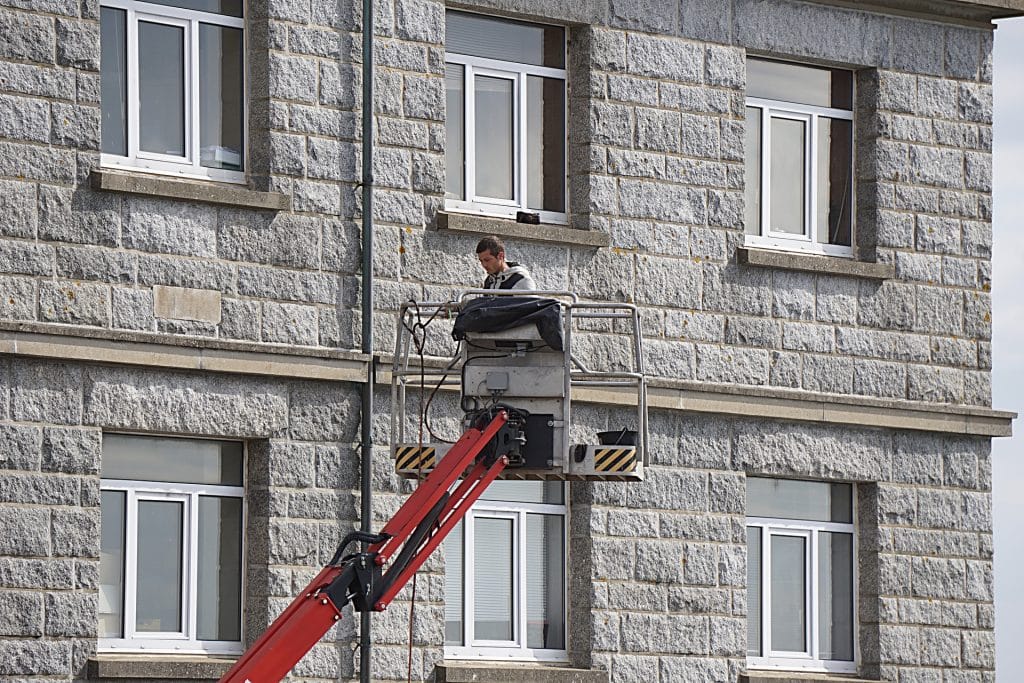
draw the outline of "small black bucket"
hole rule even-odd
[[[600,432],[597,434],[600,445],[621,445],[636,446],[638,439],[638,432],[633,430],[625,429]]]

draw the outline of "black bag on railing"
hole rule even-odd
[[[540,336],[548,346],[557,351],[563,351],[561,307],[557,300],[537,297],[525,296],[521,297],[482,297],[471,300],[464,305],[456,318],[452,333],[453,338],[458,341],[465,339],[467,332],[496,332],[531,323],[536,324]]]

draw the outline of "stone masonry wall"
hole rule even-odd
[[[763,475],[857,482],[859,627],[858,641],[863,677],[892,681],[994,681],[992,582],[991,463],[987,438],[941,437],[918,433],[657,413],[652,418],[652,465],[644,482],[574,485],[571,553],[589,563],[590,573],[573,574],[571,608],[583,627],[571,629],[574,656],[582,663],[611,671],[611,682],[733,681],[745,667],[746,615],[745,475]]]
[[[469,8],[570,23],[570,222],[609,234],[611,249],[510,241],[510,248],[546,288],[572,288],[589,298],[633,301],[642,305],[653,376],[976,405],[990,404],[991,32],[786,0],[669,4],[611,2],[563,6],[519,0],[467,3]],[[87,175],[98,163],[98,26],[96,1],[0,9],[5,42],[0,53],[0,199],[6,219],[0,229],[0,319],[309,346],[358,348],[359,262],[359,15],[356,3],[255,2],[250,8],[251,185],[291,196],[290,212],[260,211],[90,190]],[[742,237],[745,53],[821,61],[858,69],[858,238],[861,257],[895,264],[896,278],[886,282],[736,265],[736,248]],[[480,280],[471,237],[429,231],[442,204],[444,166],[443,4],[432,0],[377,2],[375,202],[376,348],[391,351],[398,303],[412,297],[443,298]],[[158,285],[204,290],[210,311],[197,320],[177,316],[153,300]],[[617,341],[595,341],[614,357]]]
[[[353,450],[359,422],[358,392],[354,386],[3,359],[0,363],[0,527],[0,674],[7,680],[68,680],[84,678],[85,660],[96,652],[99,551],[101,444],[103,430],[238,439],[247,441],[247,581],[245,618],[248,638],[253,639],[330,558],[341,537],[355,526],[358,515],[358,460]],[[347,619],[295,669],[304,680],[335,680],[352,676],[353,620]]]

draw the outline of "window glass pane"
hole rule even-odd
[[[518,481],[496,480],[481,495],[480,500],[546,504],[564,504],[565,483],[557,481]]]
[[[851,245],[852,206],[852,138],[853,126],[851,121],[821,117],[818,121],[818,172],[817,241],[824,244]]]
[[[126,493],[117,491],[101,491],[101,537],[99,607],[99,637],[118,638],[123,637],[123,616],[125,549],[125,509]]]
[[[199,35],[200,162],[202,166],[239,171],[243,170],[243,97],[244,79],[242,30],[200,23]]]
[[[449,11],[446,15],[446,51],[452,53],[557,68],[565,68],[565,40],[563,28],[515,21],[461,12]]]
[[[240,641],[242,526],[242,500],[238,498],[199,496],[198,512],[197,628],[197,638],[201,640]]]
[[[805,481],[747,477],[747,503],[749,516],[782,518],[843,523],[852,523],[852,485]]]
[[[512,80],[479,75],[475,79],[475,167],[476,195],[485,197],[509,200],[513,199],[514,147],[514,84]]]
[[[762,593],[762,530],[758,527],[747,527],[747,656],[761,656],[762,626],[762,615],[761,611]]]
[[[806,652],[806,627],[807,623],[806,604],[806,539],[802,537],[774,535],[770,539],[771,547],[771,633],[772,649],[776,651],[799,652]]]
[[[818,583],[819,629],[820,659],[853,661],[854,622],[853,589],[853,534],[820,532],[818,536],[819,579]]]
[[[146,0],[155,4],[220,14],[236,17],[243,17],[243,0]]]
[[[177,156],[185,156],[185,135],[184,28],[141,21],[138,24],[139,75],[139,147],[144,151]]]
[[[837,108],[852,110],[853,84],[852,72],[845,70],[824,68],[760,59],[747,59],[747,91],[749,96],[817,106]]]
[[[770,195],[771,227],[773,231],[801,235],[805,233],[805,188],[806,182],[805,161],[806,121],[772,117],[771,122],[770,184]]]
[[[241,443],[206,440],[152,437],[128,435],[105,434],[103,444],[102,478],[240,486],[243,481],[243,452]]]
[[[184,507],[182,502],[140,501],[138,505],[138,519],[136,597],[136,630],[142,632],[181,632],[183,531]]]
[[[102,109],[101,136],[101,151],[105,153],[127,156],[127,104],[126,33],[126,14],[125,10],[101,7],[101,105]]]
[[[528,208],[548,211],[563,212],[565,208],[565,89],[563,80],[530,76],[527,79],[527,194]]]
[[[527,570],[526,588],[527,594],[527,648],[563,649],[565,645],[564,612],[564,518],[560,515],[539,515],[529,514],[527,518],[526,554]]]
[[[512,641],[514,632],[513,589],[514,561],[513,542],[513,520],[482,517],[475,517],[474,552],[474,621],[475,639],[483,640]]]
[[[463,594],[465,585],[464,564],[464,525],[461,520],[443,542],[443,550],[445,561],[445,645],[462,645],[464,641],[464,621]]]
[[[465,195],[464,183],[465,177],[465,159],[464,154],[465,132],[465,111],[464,66],[455,64],[446,64],[445,82],[446,86],[446,198],[463,199]]]
[[[761,180],[762,150],[761,146],[762,132],[762,109],[747,106],[746,111],[745,162],[745,233],[759,236],[761,229]]]

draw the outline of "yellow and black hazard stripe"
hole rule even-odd
[[[396,470],[401,471],[415,471],[428,469],[432,469],[435,465],[435,448],[431,446],[420,447],[412,444],[412,446],[400,446],[396,448]]]
[[[625,472],[633,472],[636,468],[636,446],[623,447],[616,447],[600,448],[594,451],[594,465],[595,471],[612,473]]]

